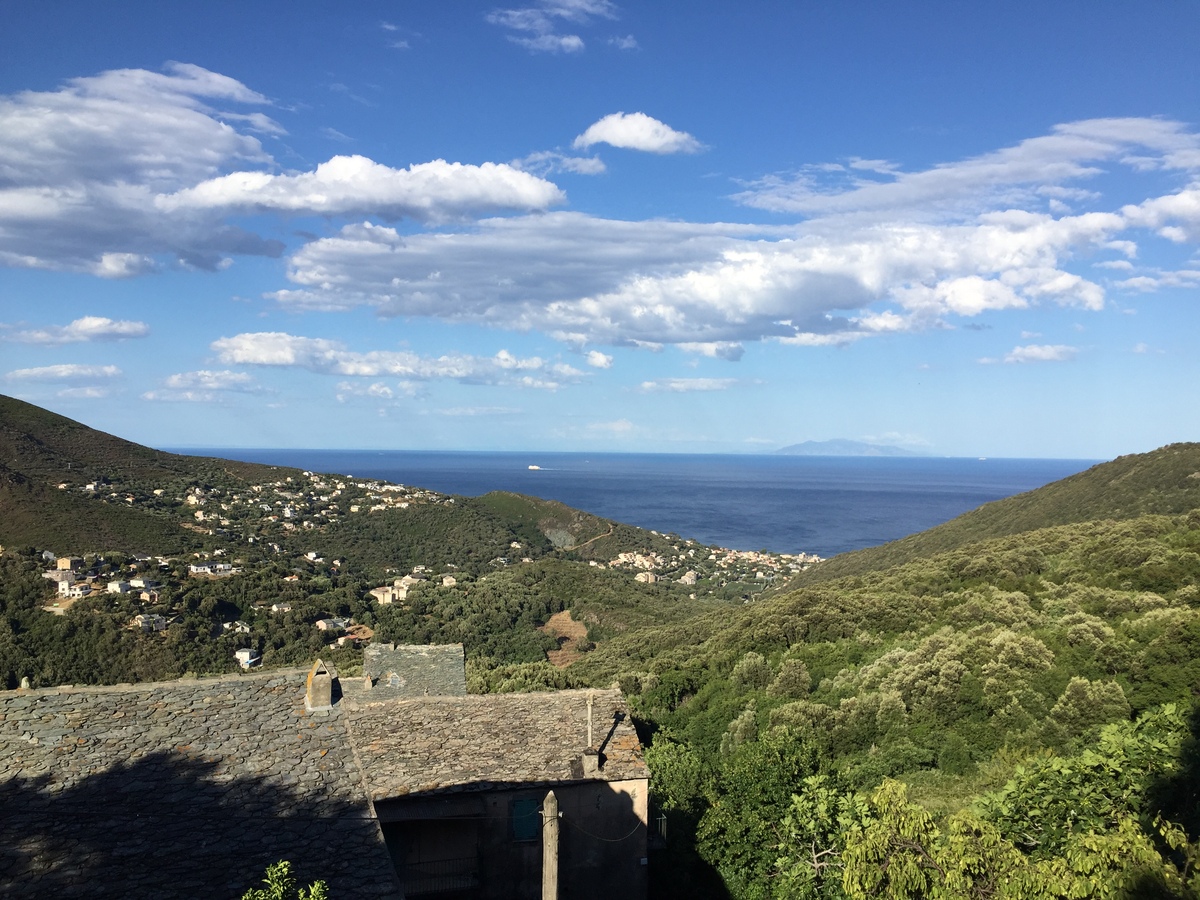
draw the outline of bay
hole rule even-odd
[[[1029,490],[1089,468],[1095,460],[1023,459],[824,457],[789,456],[431,451],[361,451],[282,449],[190,449],[186,452],[401,483],[469,497],[501,489],[555,500],[606,518],[733,549],[816,554],[825,557],[890,541],[935,526],[982,504]]]

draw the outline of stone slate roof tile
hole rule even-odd
[[[304,883],[324,878],[338,900],[395,896],[394,873],[378,827],[366,802],[340,710],[319,717],[304,711],[303,676],[295,672],[129,686],[0,692],[0,893],[7,897],[236,897],[259,882],[267,865],[288,858]]]
[[[648,777],[641,750],[620,691],[566,691],[528,694],[397,697],[363,686],[363,679],[342,680],[342,699],[326,712],[305,711],[305,671],[293,670],[167,683],[0,692],[0,894],[7,898],[237,897],[260,881],[267,865],[288,858],[301,885],[323,878],[337,900],[396,897],[399,886],[369,801],[596,780],[613,781]],[[589,695],[593,702],[593,749],[604,749],[600,772],[584,773]],[[455,653],[461,680],[460,646],[423,655],[433,669],[445,673]],[[436,682],[458,691],[455,680]]]
[[[575,690],[538,693],[402,699],[371,703],[373,693],[348,690],[345,697],[349,724],[372,801],[415,795],[519,785],[527,786],[589,780],[613,781],[648,777],[645,762],[623,698],[619,690]],[[597,776],[584,776],[581,756],[587,748],[587,698],[593,697],[593,748],[604,744],[604,765]]]
[[[396,697],[445,696],[461,696],[466,694],[465,659],[463,644],[429,645],[400,645],[371,643],[364,650],[364,675],[372,680],[373,697],[379,700]]]

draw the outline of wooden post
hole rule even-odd
[[[552,790],[547,793],[543,803],[543,861],[542,900],[558,900],[558,856],[559,822],[558,801]]]

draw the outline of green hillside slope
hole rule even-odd
[[[0,395],[0,545],[47,548],[63,553],[116,551],[173,554],[199,547],[241,546],[258,541],[288,549],[318,550],[331,558],[347,559],[358,572],[378,577],[399,566],[456,567],[478,573],[498,559],[534,557],[564,553],[581,560],[607,560],[624,551],[671,553],[672,540],[576,510],[557,502],[503,492],[455,500],[416,488],[411,502],[400,507],[398,493],[365,480],[307,474],[296,469],[163,452],[130,442],[19,400]]]
[[[135,507],[125,497],[149,501],[155,488],[178,496],[192,486],[233,488],[280,477],[273,467],[210,458],[183,456],[155,450],[100,431],[15,398],[0,396],[0,544],[44,547],[77,553],[110,550],[175,553],[201,544],[198,532],[181,527],[182,517],[165,504],[139,502]],[[84,490],[91,483],[97,490]]]
[[[1146,514],[1180,514],[1200,507],[1200,443],[1176,443],[1148,453],[1124,456],[1035,490],[984,505],[939,526],[884,545],[840,555],[797,576],[787,587],[810,585],[850,575],[886,569],[919,558],[961,547],[973,542],[1020,533],[1046,527],[1106,519],[1127,519]]]
[[[159,552],[170,553],[195,545],[199,535],[183,531],[177,521],[114,505],[97,503],[85,497],[50,487],[0,466],[0,544],[7,546],[31,546],[65,552],[86,553],[113,549],[127,551],[155,549]]]
[[[672,882],[693,878],[685,897],[755,898],[1102,897],[1196,897],[1183,890],[1117,892],[1124,882],[1143,877],[1179,886],[1192,872],[1160,843],[1156,815],[1189,829],[1172,837],[1192,860],[1200,849],[1200,714],[1184,719],[1200,681],[1200,512],[1063,525],[984,541],[878,572],[842,578],[743,606],[620,635],[571,666],[571,675],[594,686],[619,681],[648,736],[652,799],[666,814]],[[889,866],[888,846],[930,862],[921,879],[881,892],[870,887]],[[720,872],[720,889],[705,895],[705,871]],[[997,883],[1018,885],[1008,892],[992,892]]]
[[[179,455],[152,449],[94,429],[73,420],[11,397],[0,396],[0,463],[32,479],[54,484],[68,482],[76,485],[101,479],[125,481],[180,478],[192,481],[210,481],[218,483],[228,480],[243,482],[262,477],[275,467],[220,459]]]

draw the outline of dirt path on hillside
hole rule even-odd
[[[614,526],[610,525],[608,531],[603,534],[598,535],[571,548],[571,550],[578,550],[589,545],[598,540],[611,536],[614,531]]]
[[[556,667],[564,668],[583,655],[576,648],[576,644],[586,639],[587,628],[584,624],[573,620],[569,611],[562,611],[551,616],[541,630],[558,640],[559,649],[547,652],[548,661]]]

